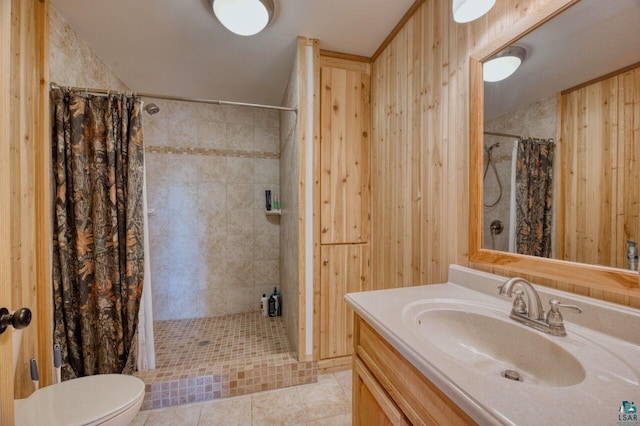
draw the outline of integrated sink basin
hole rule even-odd
[[[497,294],[506,286],[507,278],[455,265],[449,268],[449,281],[445,283],[347,294],[345,299],[358,315],[448,398],[475,421],[481,425],[537,426],[541,424],[616,424],[621,410],[640,394],[640,310],[591,299],[553,289],[535,286],[544,312],[542,323],[547,323],[547,313],[551,311],[556,300],[564,317],[565,335],[554,335],[511,316],[517,290],[524,286],[519,285],[511,298]],[[578,305],[584,312],[578,313],[566,305]]]
[[[504,375],[505,371],[516,371],[521,382],[545,386],[559,387],[576,385],[585,379],[585,370],[579,361],[551,338],[508,319],[504,314],[482,305],[469,303],[437,301],[418,303],[408,306],[403,315],[406,324],[424,338],[431,345],[479,374],[486,375]]]

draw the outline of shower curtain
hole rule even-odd
[[[123,95],[96,96],[55,88],[51,93],[54,118],[52,125],[52,147],[55,193],[53,245],[54,342],[61,345],[63,361],[62,375],[65,380],[80,376],[131,371],[136,364],[135,335],[144,276],[143,211],[143,152],[141,102],[139,98]]]
[[[529,139],[519,139],[516,163],[516,253],[545,257],[551,257],[551,237],[553,190],[553,172],[554,144],[552,140],[544,141]]]
[[[144,282],[139,313],[139,320],[137,332],[137,371],[145,371],[155,369],[155,345],[153,327],[153,316],[150,259],[149,250],[145,250],[144,257]],[[143,206],[144,228],[144,248],[150,247],[149,242],[148,220],[149,212],[147,200],[146,168],[143,164],[143,172],[144,176],[143,185]]]

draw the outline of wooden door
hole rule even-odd
[[[369,242],[370,228],[370,147],[369,140],[370,128],[370,78],[367,67],[363,70],[323,66],[321,70],[321,118],[320,152],[321,174],[320,190],[321,204],[321,244]]]
[[[355,358],[354,362],[353,379],[353,425],[356,426],[400,426],[409,424],[403,414],[388,394],[375,378],[365,365],[361,362],[359,358]]]
[[[353,341],[354,315],[352,310],[348,308],[343,299],[344,295],[351,292],[359,292],[366,288],[369,277],[369,245],[334,245],[334,246],[321,246],[321,257],[322,267],[321,272],[320,317],[320,359],[326,359],[349,355],[353,352]]]
[[[48,62],[49,0],[0,0],[0,306],[12,311],[26,306],[32,310],[32,324],[23,331],[21,348],[15,379],[12,367],[12,334],[10,330],[0,335],[0,425],[13,424],[13,399],[26,397],[34,390],[28,372],[29,358],[37,358],[41,387],[50,384],[52,380],[51,281],[51,259],[50,146],[49,135]]]
[[[0,0],[0,307],[12,308],[11,297],[10,211],[9,204],[11,195],[9,173],[10,143],[10,97],[6,95],[10,91],[11,33],[11,0]],[[0,337],[0,425],[13,425],[13,381],[11,332],[5,332]]]

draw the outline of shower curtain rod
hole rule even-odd
[[[284,111],[291,111],[297,113],[297,107],[287,107],[247,103],[237,102],[205,99],[173,96],[140,92],[130,91],[120,91],[78,87],[64,86],[60,86],[56,83],[52,82],[50,85],[51,89],[60,88],[65,88],[69,90],[91,93],[98,94],[118,94],[131,93],[136,96],[158,99],[199,103],[221,105],[248,107]]]
[[[530,139],[535,141],[539,143],[548,143],[553,144],[555,143],[553,139],[548,139],[531,138],[527,138],[517,135],[502,133],[485,131],[484,134],[494,136],[502,137],[506,137],[518,139]]]

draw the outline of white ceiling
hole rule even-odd
[[[410,7],[414,0],[275,0],[276,6],[275,18],[263,32],[253,37],[242,37],[230,33],[217,21],[206,0],[52,0],[52,5],[131,90],[171,95],[279,105],[292,67],[298,35],[319,39],[321,48],[366,56],[372,55]]]
[[[485,83],[485,119],[492,119],[503,115],[515,109],[549,97],[557,93],[640,61],[640,0],[581,0],[581,1],[520,40],[513,44],[524,47],[527,51],[527,57],[519,69],[510,77],[498,83]]]

